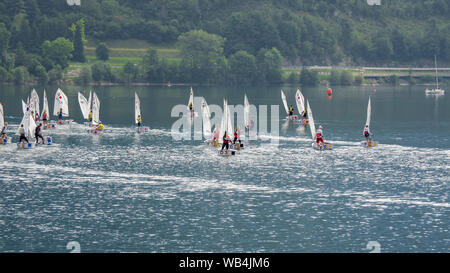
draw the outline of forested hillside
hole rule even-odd
[[[16,73],[15,68],[22,67],[35,76],[48,73],[48,77],[58,77],[58,73],[65,68],[70,60],[83,61],[83,44],[91,38],[101,41],[133,38],[147,41],[154,45],[179,45],[180,37],[193,29],[217,42],[221,52],[215,52],[215,64],[229,67],[229,61],[242,62],[243,58],[255,58],[255,66],[261,63],[262,50],[277,50],[283,57],[284,62],[297,65],[410,65],[432,65],[435,53],[442,64],[450,62],[450,0],[381,0],[382,6],[369,6],[365,0],[155,0],[81,0],[81,6],[69,6],[65,0],[0,0],[0,50],[1,56],[0,81]],[[190,75],[206,70],[211,67],[197,67],[199,71],[190,71]],[[54,51],[65,51],[58,56],[54,56]],[[186,63],[180,69],[189,69]],[[199,80],[192,76],[190,80]],[[267,81],[272,81],[268,75]]]

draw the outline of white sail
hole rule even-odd
[[[244,124],[245,126],[249,126],[249,120],[250,108],[250,104],[246,95],[245,93],[244,100]]]
[[[92,122],[96,124],[98,124],[100,120],[99,118],[100,112],[100,102],[95,92],[93,92],[93,99],[92,104],[93,118]]]
[[[88,106],[89,112],[92,108],[92,93],[90,90],[88,102]]]
[[[211,131],[210,112],[209,107],[205,99],[203,97],[202,99],[202,110],[203,128],[203,134],[206,139],[210,138],[211,136]]]
[[[51,120],[50,119],[50,115],[49,111],[48,102],[46,94],[46,92],[44,89],[43,102],[43,106],[42,113],[44,113],[45,112],[47,116],[47,121]]]
[[[286,97],[282,89],[281,92],[281,96],[283,104],[284,107],[287,115],[289,115],[289,109],[287,104]]]
[[[0,102],[0,128],[3,128],[4,124],[4,111],[3,106]]]
[[[88,120],[89,118],[90,106],[87,99],[83,96],[82,91],[78,92],[78,99],[81,111],[84,118],[84,119]]]
[[[33,110],[34,114],[38,113],[36,114],[40,115],[39,106],[40,101],[39,100],[39,96],[34,88],[31,93],[30,106],[32,112]]]
[[[25,103],[22,99],[22,105],[23,115],[25,115],[27,111],[28,106],[27,103]]]
[[[23,125],[25,131],[25,135],[28,137],[30,137],[34,136],[34,133],[36,128],[36,124],[33,118],[31,118],[31,108],[28,106],[25,114],[21,122]],[[19,128],[20,130],[20,125]]]
[[[138,121],[138,116],[142,115],[141,114],[140,105],[140,101],[138,96],[136,92],[135,93],[135,122],[137,125]]]
[[[192,87],[191,87],[190,91],[190,95],[188,105],[187,107],[190,112],[189,105],[193,104],[192,105],[193,108],[194,96],[194,95]]]
[[[58,88],[58,89],[55,95],[54,107],[53,114],[54,116],[58,116],[58,113],[60,109],[62,109],[62,113],[64,117],[68,117],[69,115],[68,97],[64,94],[62,90]]]
[[[369,99],[367,109],[367,115],[366,124],[364,125],[368,125],[370,128],[371,116],[371,105],[370,96]]]
[[[313,141],[315,139],[316,133],[315,125],[312,112],[308,100],[307,103],[307,110],[309,122],[310,129]]]
[[[223,141],[223,136],[226,130],[228,138],[232,139],[231,138],[231,135],[234,133],[232,124],[231,119],[231,117],[227,102],[224,98],[224,107],[220,129],[219,138],[219,143],[222,143]]]
[[[304,97],[300,90],[298,89],[296,93],[296,102],[299,113],[302,114],[305,109],[305,104]]]

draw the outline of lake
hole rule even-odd
[[[450,166],[450,96],[426,97],[422,86],[334,87],[332,97],[327,96],[325,87],[301,88],[310,103],[316,124],[324,127],[325,139],[335,144],[332,151],[317,151],[312,149],[309,128],[283,121],[285,114],[281,104],[280,89],[284,90],[289,104],[295,105],[294,95],[297,88],[289,86],[220,88],[194,85],[195,96],[203,96],[210,105],[223,105],[223,98],[227,98],[229,105],[242,104],[246,93],[252,105],[279,105],[279,136],[261,134],[260,139],[246,143],[246,148],[235,157],[220,157],[216,150],[202,144],[203,140],[173,140],[170,128],[179,117],[170,117],[174,105],[189,103],[189,86],[96,86],[87,88],[96,92],[101,102],[100,116],[106,128],[104,136],[94,136],[86,133],[77,97],[80,86],[61,86],[69,98],[70,116],[76,123],[43,132],[53,138],[54,145],[19,151],[14,144],[0,147],[0,252],[70,252],[66,247],[71,240],[78,242],[82,252],[370,252],[366,245],[374,241],[381,247],[381,252],[450,252],[450,246]],[[11,136],[15,133],[22,118],[21,99],[25,100],[33,88],[26,87],[1,86],[0,93]],[[380,146],[368,150],[360,145],[369,95],[372,102],[371,128]],[[134,124],[134,92],[139,94],[144,122],[152,130],[144,134],[136,134]],[[46,87],[51,112],[57,86]],[[44,88],[37,86],[36,90],[42,98]]]

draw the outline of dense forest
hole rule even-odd
[[[81,0],[81,6],[69,6],[65,0],[0,0],[0,82],[9,81],[22,82],[28,75],[44,82],[59,80],[70,61],[85,62],[83,49],[87,39],[92,38],[101,41],[133,38],[147,41],[155,45],[176,45],[181,50],[182,60],[178,63],[169,63],[158,57],[150,48],[139,67],[124,67],[121,75],[112,75],[108,67],[92,67],[91,76],[101,80],[126,80],[164,81],[168,78],[181,81],[213,83],[256,83],[267,82],[272,83],[281,81],[281,63],[300,66],[311,65],[379,65],[390,66],[405,64],[411,66],[433,64],[435,54],[442,63],[450,63],[450,0],[381,0],[381,5],[369,6],[365,0],[135,0]]]

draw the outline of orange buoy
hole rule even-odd
[[[327,90],[328,95],[332,95],[332,90],[333,89],[329,88]]]

